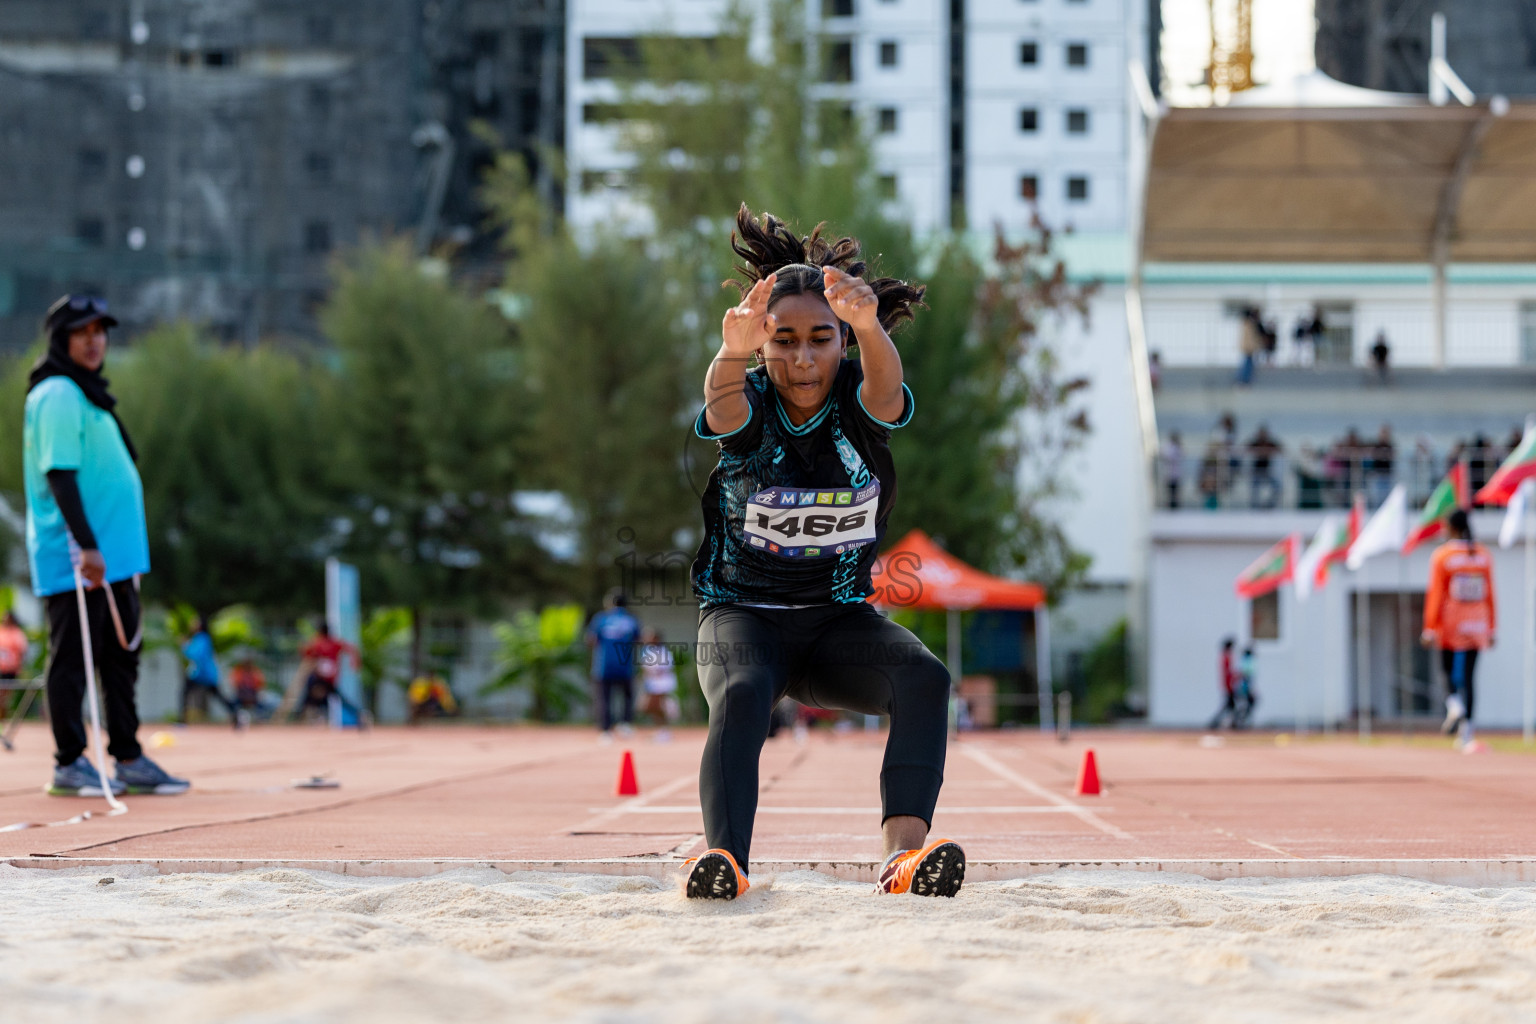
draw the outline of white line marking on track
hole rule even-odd
[[[1056,806],[996,806],[954,807],[942,806],[937,810],[945,816],[960,814],[983,815],[1051,814],[1077,814],[1081,808]],[[832,807],[758,806],[757,814],[802,815],[840,815],[879,814],[883,811],[879,806],[856,807]],[[699,805],[645,805],[612,809],[621,814],[663,814],[696,813],[700,811]],[[604,810],[600,808],[589,808],[595,813]],[[1106,812],[1114,808],[1100,808]]]
[[[1130,834],[1098,817],[1094,812],[1050,791],[1003,764],[985,751],[965,745],[962,750],[967,757],[991,771],[998,776],[1076,816],[1082,821],[1118,839],[1133,839]]]
[[[561,835],[573,832],[591,831],[599,826],[604,825],[625,814],[645,808],[649,801],[671,795],[691,783],[697,783],[698,775],[696,771],[676,778],[659,786],[648,794],[628,800],[609,808],[598,811],[594,816],[578,824],[558,831],[554,834]]]

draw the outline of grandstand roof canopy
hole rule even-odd
[[[1498,96],[1474,106],[1432,106],[1416,98],[1362,90],[1325,80],[1254,90],[1250,97],[1223,107],[1169,109],[1158,119],[1150,151],[1143,230],[1144,262],[1536,262],[1536,102],[1509,102]]]

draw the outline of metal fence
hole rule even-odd
[[[1157,507],[1167,509],[1242,510],[1348,509],[1357,493],[1364,494],[1368,508],[1378,507],[1397,483],[1405,484],[1410,505],[1422,505],[1447,471],[1446,458],[1419,452],[1344,457],[1328,455],[1286,455],[1256,456],[1245,451],[1214,448],[1198,455],[1175,455],[1165,450],[1157,460]],[[1474,467],[1471,475],[1475,490],[1498,462],[1491,456]]]

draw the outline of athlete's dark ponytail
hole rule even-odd
[[[868,267],[859,257],[861,244],[851,236],[830,241],[822,235],[826,223],[818,224],[809,236],[797,236],[783,221],[766,212],[758,220],[743,202],[739,209],[731,239],[732,249],[743,260],[735,267],[746,281],[725,281],[745,295],[752,285],[774,273],[778,274],[769,301],[769,307],[785,296],[810,293],[820,295],[823,289],[822,267],[831,266],[850,275],[863,278]],[[886,332],[893,332],[902,323],[912,319],[914,309],[923,306],[924,287],[893,278],[864,278],[878,298],[878,319]]]

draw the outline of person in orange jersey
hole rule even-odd
[[[1458,509],[1446,519],[1451,538],[1433,553],[1425,601],[1422,644],[1439,647],[1449,690],[1444,733],[1458,732],[1457,745],[1464,747],[1473,742],[1474,671],[1479,651],[1495,644],[1496,612],[1491,558],[1487,550],[1473,540],[1467,511]]]

